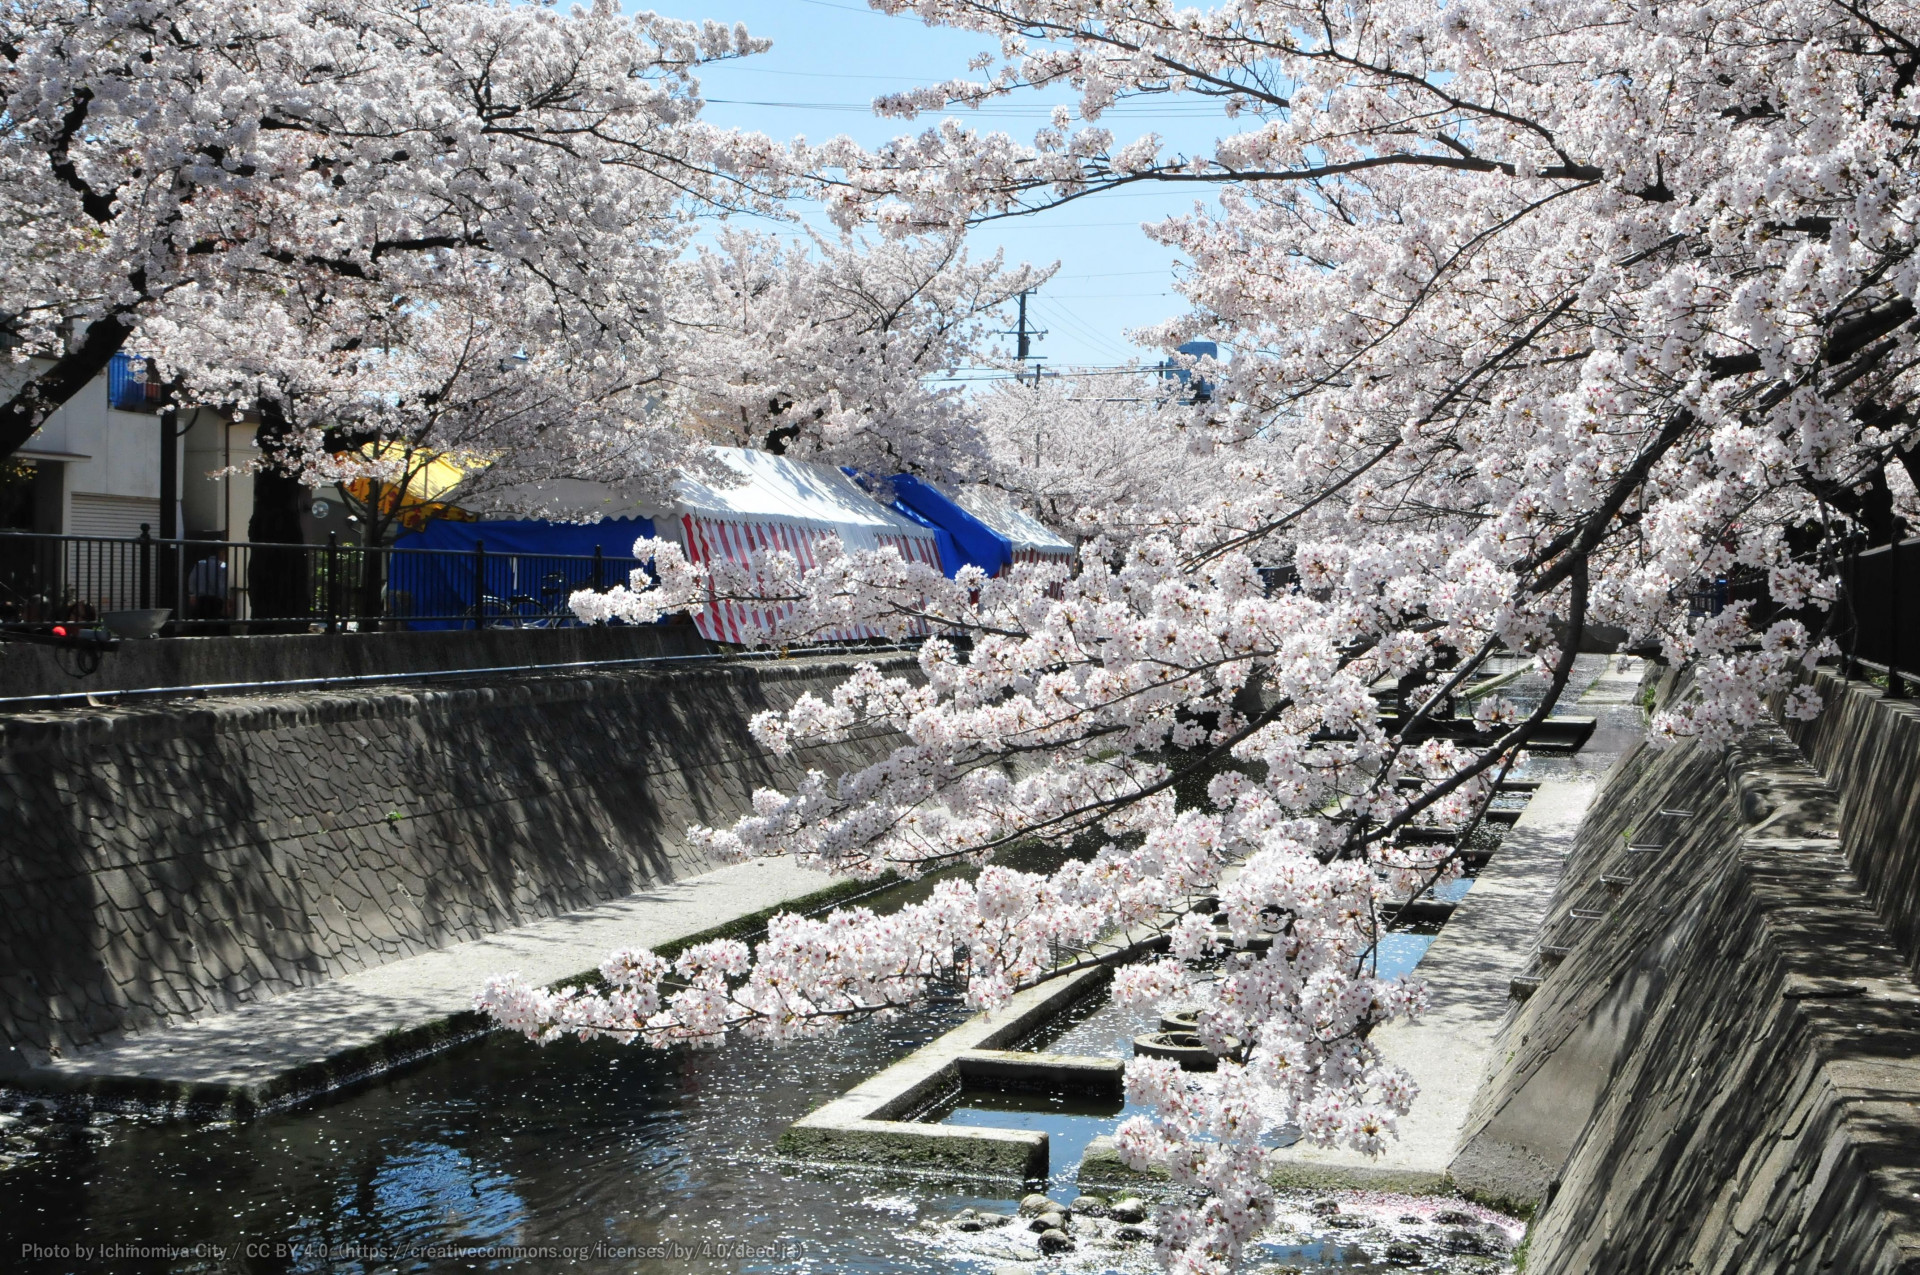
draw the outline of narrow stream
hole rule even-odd
[[[314,1105],[241,1123],[188,1123],[68,1111],[0,1093],[0,1250],[10,1271],[389,1272],[488,1270],[1009,1273],[1008,1254],[955,1234],[949,1223],[962,1208],[1010,1214],[1017,1200],[883,1170],[811,1169],[774,1160],[770,1149],[790,1122],[958,1023],[966,1011],[949,1004],[895,1020],[854,1025],[837,1038],[782,1048],[742,1041],[719,1050],[655,1052],[608,1043],[567,1041],[544,1048],[496,1034]],[[1505,1270],[1499,1245],[1476,1251],[1474,1236],[1517,1237],[1517,1224],[1449,1202],[1347,1192],[1287,1199],[1281,1226],[1260,1248],[1255,1270]],[[1079,1194],[1071,1178],[1088,1140],[1114,1129],[1122,1109],[964,1094],[945,1120],[1047,1129],[1055,1172],[1047,1193],[1064,1203]],[[1098,998],[1064,1017],[1028,1047],[1123,1057],[1153,1022]],[[1036,1265],[1025,1248],[1025,1271],[1150,1271],[1152,1244],[1093,1246]],[[1382,942],[1382,973],[1412,970],[1433,939],[1430,926]],[[1381,1263],[1394,1240],[1417,1239],[1420,1258]],[[928,887],[901,886],[902,901]]]
[[[790,1121],[958,1022],[964,1011],[950,1006],[891,1023],[862,1024],[831,1040],[784,1048],[742,1042],[717,1051],[653,1053],[602,1042],[539,1046],[495,1035],[323,1104],[239,1124],[185,1124],[96,1115],[94,1124],[13,1124],[6,1133],[33,1148],[0,1171],[0,1249],[16,1271],[365,1272],[496,1270],[875,1272],[951,1271],[995,1275],[1006,1262],[954,1243],[939,1224],[966,1207],[1011,1213],[1016,1200],[887,1172],[807,1169],[775,1161],[768,1151]],[[1077,1195],[1067,1178],[1088,1138],[1110,1130],[1120,1114],[1043,1109],[1031,1114],[1054,1134],[1055,1198]],[[1300,1269],[1371,1269],[1366,1248],[1317,1239],[1286,1246]],[[1048,1263],[1050,1270],[1151,1270],[1151,1244],[1095,1262]],[[1123,1031],[1112,1011],[1092,1013],[1060,1037],[1056,1049]]]

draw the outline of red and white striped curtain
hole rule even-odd
[[[1023,548],[1012,551],[1011,558],[1014,563],[1055,563],[1065,565],[1071,568],[1074,556],[1069,552],[1041,550],[1032,548]],[[1058,599],[1064,597],[1064,587],[1056,583],[1047,589],[1048,596]]]
[[[775,522],[737,522],[682,515],[688,558],[694,562],[730,561],[746,566],[754,553],[781,549],[794,555],[804,576],[818,566],[814,548],[831,533],[820,529]],[[736,644],[743,643],[749,630],[769,631],[793,612],[793,604],[755,605],[731,600],[711,599],[709,605],[694,615],[696,627],[707,640]],[[940,569],[935,539],[885,533],[877,537],[879,545],[897,549],[904,558]],[[865,625],[816,636],[823,640],[850,641],[886,636]],[[925,624],[917,624],[914,631],[924,634]]]

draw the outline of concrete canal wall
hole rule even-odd
[[[710,649],[693,626],[689,624],[394,632],[345,632],[127,640],[89,668],[60,648],[19,643],[0,645],[0,699],[62,697],[71,700],[149,689],[324,679],[368,678],[694,655]]]
[[[1813,723],[1787,723],[1787,730],[1810,762],[1833,785],[1840,802],[1841,850],[1908,961],[1909,972],[1920,978],[1920,703],[1890,698],[1871,684],[1846,681],[1824,670],[1812,680],[1824,703],[1824,713]]]
[[[1912,835],[1919,738],[1913,705],[1886,702],[1876,690],[1821,676],[1826,713],[1810,726],[1759,729],[1728,749],[1699,744],[1631,753],[1614,773],[1575,842],[1539,941],[1539,987],[1509,1015],[1450,1171],[1455,1182],[1484,1198],[1540,1206],[1530,1242],[1529,1272],[1654,1271],[1725,1272],[1920,1272],[1920,992],[1913,980],[1920,842]]]
[[[682,844],[689,823],[725,824],[748,810],[753,788],[791,781],[808,768],[842,769],[881,754],[893,737],[873,734],[776,760],[749,737],[750,716],[811,691],[825,695],[853,666],[847,659],[815,659],[644,670],[560,671],[430,687],[385,687],[25,714],[0,718],[0,1016],[6,1066],[38,1065],[115,1035],[207,1015],[682,878],[712,866]],[[893,655],[882,666],[912,667]]]

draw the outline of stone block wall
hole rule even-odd
[[[1529,1271],[1920,1272],[1920,992],[1910,975],[1911,961],[1847,855],[1841,796],[1778,728],[1767,727],[1727,749],[1697,744],[1635,753],[1611,777],[1569,857],[1542,940],[1543,982],[1506,1022],[1493,1073],[1479,1090],[1452,1176],[1484,1196],[1540,1203],[1530,1242]]]
[[[117,691],[509,668],[706,654],[710,648],[690,624],[635,626],[586,626],[409,632],[356,632],[190,637],[124,641],[88,672],[68,652],[47,646],[12,643],[0,645],[0,699],[64,696],[74,698]]]
[[[25,715],[0,719],[0,1014],[7,1065],[27,1065],[121,1032],[192,1017],[612,898],[710,867],[682,845],[687,824],[728,822],[747,811],[753,788],[790,782],[808,768],[845,769],[881,755],[898,737],[875,733],[776,760],[750,738],[752,713],[789,704],[805,690],[825,694],[853,667],[850,661],[814,659],[660,670],[548,673],[436,688],[387,688]]]
[[[1874,685],[1844,679],[1823,669],[1810,680],[1823,699],[1823,711],[1813,723],[1787,722],[1786,728],[1813,766],[1834,786],[1840,798],[1843,851],[1909,961],[1909,970],[1920,978],[1920,703],[1890,698]]]

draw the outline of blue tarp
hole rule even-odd
[[[1019,550],[1034,550],[1071,559],[1072,547],[1023,513],[1009,507],[996,514],[989,507],[973,513],[936,486],[902,473],[888,480],[895,494],[893,509],[934,529],[940,534],[943,569],[951,579],[962,565],[978,565],[991,576],[998,576],[1012,565]],[[1004,530],[988,523],[989,517],[1000,521]]]
[[[951,579],[963,565],[979,565],[991,576],[997,576],[1011,564],[1011,547],[1008,541],[965,510],[938,489],[910,475],[899,474],[889,480],[895,495],[893,509],[934,529],[939,534],[943,571]]]
[[[629,518],[582,524],[535,521],[429,522],[421,532],[401,536],[395,543],[396,550],[436,550],[440,553],[394,554],[387,584],[396,612],[416,617],[409,625],[415,629],[466,628],[477,615],[494,624],[515,617],[529,619],[562,615],[570,592],[595,585],[591,560],[597,548],[604,560],[600,588],[625,582],[634,566],[631,549],[637,538],[655,534],[651,519]],[[476,583],[484,576],[485,605],[476,608]]]

